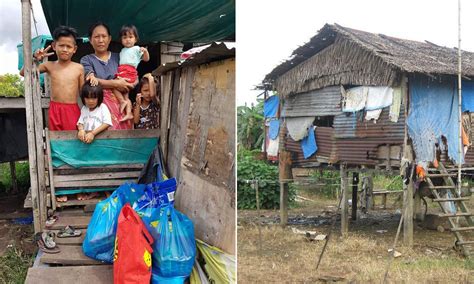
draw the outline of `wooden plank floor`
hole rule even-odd
[[[43,268],[37,267],[29,268],[25,283],[30,284],[34,284],[79,283],[89,284],[102,283],[113,283],[113,265],[102,265],[100,266],[76,266],[54,267]]]
[[[75,265],[81,266],[82,265],[100,265],[105,264],[90,258],[84,255],[81,245],[61,245],[59,247],[61,251],[55,254],[50,254],[46,253],[42,255],[40,259],[41,263],[50,264]]]
[[[67,226],[68,225],[72,226],[75,228],[82,229],[87,228],[91,218],[91,215],[77,216],[70,216],[62,214],[58,214],[58,220],[48,229],[54,230],[58,230]]]
[[[57,237],[55,238],[55,242],[59,245],[82,245],[82,243],[83,241],[87,230],[85,229],[77,229],[81,231],[81,235],[79,237],[75,237],[61,238]],[[50,230],[56,234],[60,231],[58,230]]]

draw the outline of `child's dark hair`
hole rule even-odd
[[[123,25],[121,28],[119,35],[120,38],[128,33],[132,33],[135,37],[138,43],[139,40],[137,28],[133,25]]]
[[[110,35],[110,30],[108,26],[104,23],[100,21],[97,22],[90,26],[89,31],[88,29],[88,34],[89,38],[91,38],[94,30],[95,30],[96,27],[103,26],[106,30],[108,35]]]
[[[85,83],[83,87],[82,88],[80,97],[83,104],[84,105],[86,105],[85,100],[85,98],[97,98],[98,102],[97,107],[99,107],[103,101],[103,90],[101,86],[99,85],[95,86],[91,86],[89,83]]]
[[[78,36],[77,32],[74,28],[66,26],[58,26],[53,32],[53,38],[56,42],[60,37],[73,37],[73,38],[76,43],[76,39]]]
[[[147,77],[143,76],[140,80],[138,86],[138,91],[141,91],[142,86],[146,84],[149,84],[149,81]],[[158,81],[153,77],[154,78],[155,86],[158,86]]]

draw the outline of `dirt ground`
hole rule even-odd
[[[293,233],[294,229],[305,231],[314,231],[318,234],[328,234],[336,209],[337,201],[309,196],[312,201],[297,204],[297,208],[289,210],[289,225],[283,229],[279,224],[279,211],[261,210],[260,218],[255,211],[238,211],[238,283],[323,283],[327,282],[382,283],[388,260],[388,249],[392,247],[400,218],[400,211],[395,208],[399,206],[389,199],[387,210],[377,209],[364,214],[359,214],[357,221],[350,221],[347,239],[341,239],[339,219],[336,224],[318,270],[314,270],[325,241],[309,241],[304,235]],[[403,246],[403,236],[401,232],[396,250],[402,255],[394,259],[390,267],[388,278],[388,283],[474,283],[474,262],[463,257],[453,248],[455,237],[448,231],[441,232],[424,228],[422,224],[415,223],[414,234],[414,246],[410,248]],[[435,204],[429,205],[428,213],[434,213],[436,209]]]

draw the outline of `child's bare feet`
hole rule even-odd
[[[126,108],[128,103],[127,100],[124,100],[120,102],[120,113],[123,113]]]
[[[57,196],[56,199],[57,202],[66,202],[67,200],[67,195],[62,195],[64,196]]]

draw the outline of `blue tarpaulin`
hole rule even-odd
[[[435,143],[441,140],[441,136],[446,137],[448,149],[448,154],[451,159],[458,163],[463,161],[463,156],[459,157],[459,150],[458,97],[456,89],[455,79],[447,80],[433,80],[425,76],[417,75],[410,76],[410,112],[407,121],[408,131],[413,143],[417,162],[430,162],[434,160],[435,156]]]
[[[462,90],[462,112],[467,111],[474,112],[474,82],[468,81],[462,81],[462,86],[461,84]]]
[[[279,132],[279,129],[280,125],[279,120],[271,120],[269,123],[269,137],[271,140],[275,140],[278,136]]]
[[[306,159],[308,158],[316,152],[318,148],[316,144],[315,133],[314,128],[313,130],[312,126],[308,132],[308,136],[302,139],[300,143],[301,145],[305,160]]]
[[[271,118],[276,117],[278,109],[279,103],[279,99],[277,95],[275,95],[268,98],[264,101],[264,117],[267,118]]]
[[[51,153],[53,165],[56,168],[66,164],[76,168],[88,166],[96,166],[98,167],[110,165],[135,164],[146,163],[155,146],[158,142],[158,138],[135,138],[131,139],[95,139],[92,144],[85,144],[77,139],[71,140],[51,140]]]

